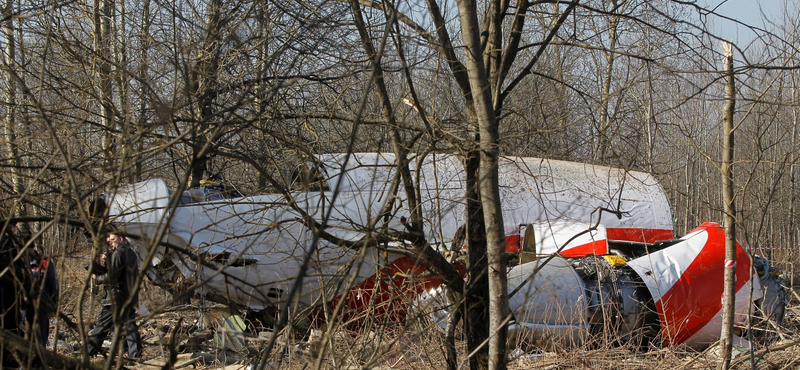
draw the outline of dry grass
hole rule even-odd
[[[177,305],[172,302],[170,294],[146,282],[139,297],[151,313],[143,318],[140,331],[145,342],[144,361],[134,367],[145,369],[160,369],[170,351],[169,333],[175,332],[175,349],[181,352],[174,368],[227,369],[245,368],[255,358],[265,358],[271,369],[354,369],[361,368],[384,369],[426,369],[446,367],[443,335],[437,327],[414,325],[407,328],[397,325],[368,325],[358,332],[332,328],[313,332],[312,338],[297,338],[282,336],[273,352],[266,356],[261,352],[267,343],[264,338],[253,337],[247,339],[245,349],[239,352],[225,351],[211,348],[211,340],[201,340],[195,346],[190,338],[203,338],[202,334],[212,335],[221,319],[230,315],[231,311],[223,307],[213,306],[201,313],[198,302],[194,300],[189,305]],[[528,346],[525,351],[512,349],[512,358],[509,363],[509,369],[671,369],[703,369],[715,367],[719,358],[713,348],[700,352],[683,348],[655,349],[648,351],[634,351],[629,348],[595,344],[593,348],[552,348],[547,351]],[[800,300],[794,294],[787,311],[786,323],[780,331],[771,333],[767,339],[753,341],[756,369],[793,368],[799,364],[800,354]],[[86,273],[83,267],[86,261],[81,259],[63,259],[58,269],[62,287],[61,311],[77,323],[77,301]],[[80,337],[62,323],[59,327],[58,352],[70,354],[78,346]],[[748,351],[741,350],[734,359],[735,368],[747,369],[752,368]],[[461,369],[467,369],[465,341],[461,338],[456,342]],[[82,324],[88,330],[95,317],[89,317],[91,301],[88,297],[82,308],[85,320]],[[245,317],[251,332],[266,334],[265,330]],[[92,361],[104,361],[99,358]]]

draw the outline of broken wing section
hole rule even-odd
[[[718,340],[722,322],[721,314],[724,283],[725,245],[725,232],[717,223],[705,223],[672,245],[639,258],[628,261],[628,265],[635,270],[644,282],[652,295],[661,322],[662,336],[665,346],[684,344],[696,348],[705,347]],[[746,320],[749,306],[753,301],[761,298],[762,292],[758,279],[752,279],[752,269],[751,258],[737,242],[735,317],[738,322]],[[753,289],[750,297],[751,285]]]

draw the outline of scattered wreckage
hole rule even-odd
[[[325,304],[344,299],[346,318],[366,313],[404,315],[410,301],[436,319],[445,320],[448,310],[440,282],[426,273],[426,266],[408,250],[405,240],[384,241],[381,248],[350,248],[343,245],[382,235],[402,235],[409,212],[403,187],[398,187],[395,159],[390,153],[322,154],[295,172],[296,185],[290,193],[246,195],[215,183],[174,194],[161,179],[123,186],[106,195],[109,219],[131,236],[154,282],[167,287],[181,279],[192,281],[198,294],[206,299],[272,315],[284,301],[301,270],[305,272],[299,296],[292,298],[303,308],[323,318]],[[517,255],[517,261],[509,271],[510,304],[514,317],[509,330],[535,341],[569,345],[584,343],[591,333],[611,328],[622,338],[650,341],[656,339],[663,345],[707,346],[719,337],[724,257],[724,232],[717,224],[706,223],[677,240],[673,232],[672,217],[665,193],[653,176],[646,173],[564,161],[516,157],[502,159],[499,170],[507,250]],[[452,155],[430,154],[412,168],[426,224],[425,238],[443,251],[455,243],[457,253],[462,245],[457,234],[466,222],[465,177],[462,162]],[[753,258],[737,245],[736,317],[744,321],[754,301],[777,317],[786,304],[778,274],[754,274]],[[314,231],[321,225],[328,238],[318,238]]]

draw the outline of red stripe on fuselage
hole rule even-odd
[[[664,346],[677,345],[685,341],[705,326],[720,310],[722,306],[722,298],[724,286],[725,236],[724,230],[716,223],[705,223],[699,227],[695,231],[703,229],[709,234],[705,245],[697,256],[689,265],[678,280],[661,298],[656,304],[661,321]],[[737,242],[736,292],[749,280],[750,258]]]
[[[599,240],[594,242],[581,245],[564,250],[558,254],[567,257],[584,257],[588,255],[603,255],[609,253],[607,240],[615,240],[635,242],[650,243],[661,240],[669,240],[674,239],[674,233],[672,230],[660,229],[619,228],[606,228],[606,240]],[[506,251],[510,253],[520,253],[522,238],[517,234],[513,234],[505,236],[505,241]]]
[[[389,267],[381,269],[379,273],[374,274],[355,286],[347,293],[336,298],[335,303],[345,297],[345,319],[359,321],[368,315],[372,319],[380,321],[391,320],[404,320],[409,301],[423,291],[441,285],[441,281],[431,275],[429,270],[424,263],[407,257],[400,257],[390,263]],[[617,228],[607,230],[608,239],[613,240],[642,241],[651,242],[657,240],[666,240],[674,238],[671,230],[651,229],[629,229]],[[592,254],[602,255],[608,253],[608,247],[607,240],[599,240],[562,251],[561,255],[567,257],[582,257]],[[505,237],[505,246],[507,251],[511,253],[518,253],[521,240],[520,235],[512,234]],[[315,325],[324,322],[324,313],[320,310],[313,316]],[[457,266],[463,272],[464,266]]]
[[[607,240],[599,240],[592,242],[563,250],[558,254],[564,257],[585,257],[588,255],[604,255],[609,253]]]
[[[651,229],[629,228],[607,228],[606,231],[608,240],[619,240],[635,242],[652,243],[661,240],[670,240],[675,238],[673,230],[661,229]]]
[[[425,291],[443,284],[423,262],[407,257],[400,257],[391,262],[388,267],[382,268],[376,273],[355,286],[348,292],[336,298],[330,307],[336,307],[339,301],[344,297],[344,307],[340,317],[347,326],[357,328],[365,320],[372,320],[376,322],[401,322],[405,319],[408,307],[415,297]],[[325,322],[325,312],[319,309],[312,314],[312,325],[319,326]],[[460,271],[464,271],[464,266],[456,266]]]

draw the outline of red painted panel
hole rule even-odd
[[[697,256],[686,269],[678,280],[661,298],[656,304],[662,325],[662,333],[665,346],[677,345],[685,341],[705,326],[721,309],[724,284],[725,231],[717,223],[705,223],[695,230],[703,230],[709,234],[707,242]],[[749,279],[750,259],[737,242],[736,290],[738,291]]]
[[[519,253],[521,250],[520,243],[521,245],[521,237],[517,234],[510,235],[505,235],[505,243],[506,251],[510,253]]]
[[[410,302],[422,292],[441,285],[441,281],[431,273],[429,268],[423,263],[407,257],[400,257],[378,272],[353,287],[349,292],[338,297],[328,306],[331,311],[337,306],[343,297],[345,299],[340,317],[347,328],[359,328],[364,320],[372,320],[376,322],[402,322],[405,318]],[[321,307],[311,315],[312,325],[318,327],[326,323],[326,315]],[[456,266],[463,272],[463,266]]]
[[[599,240],[593,242],[574,247],[562,251],[558,254],[564,257],[585,257],[588,255],[604,255],[609,253],[608,248],[607,240]]]
[[[606,235],[608,240],[618,240],[636,242],[652,243],[661,240],[670,240],[675,238],[673,230],[659,229],[619,228],[606,228]],[[593,243],[589,243],[568,249],[563,251],[559,254],[565,257],[584,257],[591,254],[600,255],[609,253],[606,240],[600,240]],[[519,253],[520,249],[521,237],[517,234],[507,235],[505,241],[506,251],[510,253]]]
[[[652,243],[661,240],[670,240],[675,238],[673,230],[661,229],[651,229],[629,228],[606,228],[608,240],[619,240],[637,242]]]

